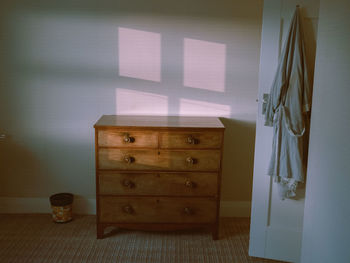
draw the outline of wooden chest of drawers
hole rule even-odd
[[[218,118],[210,117],[191,117],[127,116],[103,115],[95,125],[96,173],[97,231],[97,238],[104,238],[105,227],[112,226],[133,229],[158,230],[172,230],[197,227],[211,229],[214,239],[218,239],[218,228],[220,197],[220,182],[221,174],[224,127]]]

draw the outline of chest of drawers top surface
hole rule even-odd
[[[175,128],[192,129],[202,128],[205,129],[224,129],[225,127],[217,117],[200,117],[178,116],[137,116],[115,115],[103,115],[96,123],[94,126],[96,128],[116,128],[120,127],[127,128],[142,128],[171,129]]]

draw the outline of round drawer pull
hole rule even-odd
[[[195,159],[191,157],[187,157],[186,160],[187,163],[192,165],[196,163],[197,162],[196,159]]]
[[[190,144],[198,144],[199,142],[199,140],[194,138],[192,135],[189,135],[187,139],[187,143]]]
[[[123,210],[125,213],[132,214],[134,211],[132,207],[133,206],[127,205],[123,207]]]
[[[130,188],[132,188],[136,185],[131,181],[126,179],[126,180],[123,181],[123,186]]]
[[[124,158],[124,161],[129,164],[135,161],[135,158],[128,155],[127,154]]]
[[[185,206],[184,211],[187,215],[193,215],[194,213],[193,209],[189,207],[186,207]]]
[[[130,137],[130,136],[127,132],[124,136],[124,142],[127,143],[132,143],[136,140],[135,139],[134,137]]]
[[[195,183],[191,181],[187,181],[186,180],[185,185],[190,188],[194,188],[195,187]]]

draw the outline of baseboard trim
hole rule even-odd
[[[51,213],[51,207],[50,203],[49,198],[26,198],[0,197],[0,213],[6,214],[19,213]],[[94,198],[88,199],[90,198],[75,197],[73,204],[73,213],[78,214],[96,214],[96,202]]]
[[[0,213],[6,214],[19,213],[51,213],[51,208],[49,198],[22,198],[4,197],[0,197]],[[221,201],[220,210],[220,217],[250,217],[250,212],[251,202],[247,201]],[[73,204],[73,213],[78,214],[96,214],[96,200],[92,198],[75,197]]]
[[[21,198],[5,197],[1,197],[0,200],[0,209],[1,213],[50,213],[51,211],[50,203],[48,198]]]

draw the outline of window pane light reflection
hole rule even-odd
[[[159,82],[161,81],[161,34],[150,32],[119,27],[118,30],[118,37],[119,71],[119,75],[122,76]]]
[[[228,117],[230,114],[231,108],[229,105],[225,105],[195,100],[185,99],[180,99],[180,115],[183,116],[189,115],[200,116],[217,116]]]
[[[123,115],[167,115],[168,111],[168,97],[166,96],[151,93],[125,89],[117,88],[116,91],[116,114]]]
[[[225,92],[226,54],[226,45],[217,43],[185,38],[184,41],[184,86],[220,92]]]

